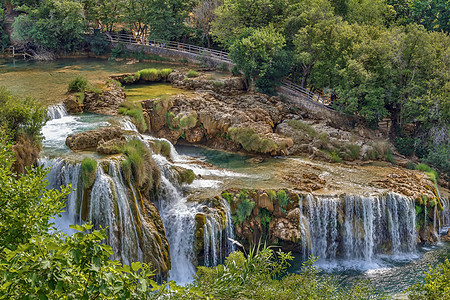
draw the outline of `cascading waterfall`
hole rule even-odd
[[[450,202],[448,198],[446,198],[440,197],[443,208],[442,212],[440,213],[439,224],[439,233],[442,234],[447,234],[447,232],[450,227]]]
[[[64,104],[55,104],[57,105],[52,105],[47,108],[47,116],[50,120],[59,119],[63,117],[68,115],[68,113]]]
[[[74,191],[71,192],[67,198],[65,211],[62,217],[55,220],[57,227],[64,232],[69,233],[73,232],[67,226],[71,224],[79,224],[84,221],[90,220],[96,229],[107,227],[108,243],[112,247],[115,254],[114,258],[119,260],[127,264],[134,261],[143,261],[143,256],[139,231],[137,224],[143,222],[143,216],[139,209],[132,209],[133,206],[139,208],[136,197],[130,197],[127,190],[127,186],[121,174],[120,169],[119,162],[115,160],[109,161],[108,167],[109,171],[106,174],[102,167],[97,168],[96,179],[92,187],[90,198],[87,203],[83,203],[83,191],[80,168],[80,164],[73,164],[62,159],[48,159],[43,158],[40,163],[45,167],[52,167],[47,177],[49,184],[49,188],[58,188],[63,185],[71,184]]]
[[[301,200],[300,226],[305,259],[310,255],[318,256],[322,259],[328,259],[343,258],[370,261],[378,254],[387,253],[395,255],[414,252],[417,238],[414,200],[407,197],[393,193],[375,197],[366,197],[350,195],[343,199],[330,197],[315,197],[308,195],[305,202],[307,206],[303,207],[305,203]],[[309,221],[303,222],[305,218]]]

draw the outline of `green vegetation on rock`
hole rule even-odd
[[[250,128],[238,127],[229,127],[229,133],[232,140],[242,145],[245,150],[251,152],[269,153],[273,151],[278,149],[278,145],[272,140],[268,138],[260,137],[254,130]]]
[[[81,163],[81,168],[83,184],[85,189],[90,188],[91,188],[94,183],[96,178],[97,166],[97,161],[93,159],[89,158],[84,158]]]
[[[68,92],[83,92],[88,89],[89,85],[89,83],[87,79],[81,75],[77,75],[77,77],[75,78],[69,83],[68,88]]]
[[[132,121],[136,126],[139,131],[139,132],[143,132],[147,131],[148,127],[144,117],[143,112],[142,105],[138,102],[133,102],[127,101],[122,103],[121,103],[118,111],[120,115],[121,114],[129,116],[132,118]]]

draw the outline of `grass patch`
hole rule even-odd
[[[436,171],[429,166],[423,163],[420,163],[415,167],[416,169],[417,170],[425,172],[429,177],[429,178],[437,187],[438,174]]]
[[[325,153],[331,158],[332,162],[337,163],[342,163],[342,160],[340,156],[340,153],[336,150],[331,151],[327,150],[321,150]]]
[[[122,172],[125,178],[130,182],[132,174],[133,179],[141,191],[148,192],[151,188],[155,186],[156,180],[160,176],[158,168],[152,159],[150,151],[143,142],[136,140],[129,140],[122,148],[122,153],[126,155],[127,158],[121,163]]]
[[[97,161],[93,159],[89,158],[84,158],[81,163],[81,169],[82,175],[83,185],[85,189],[92,187],[95,181],[96,177],[97,165]]]
[[[272,140],[267,138],[262,138],[251,128],[234,127],[229,128],[229,133],[232,140],[242,145],[245,150],[250,152],[269,153],[273,151],[278,149],[278,145]]]
[[[82,92],[88,89],[89,87],[89,83],[87,79],[83,76],[81,75],[77,75],[73,80],[69,82],[68,88],[68,92]]]
[[[163,69],[147,68],[149,69],[143,69],[135,73],[136,80],[135,81],[141,80],[142,81],[146,81],[155,82],[163,80],[166,80],[169,74],[172,73],[172,69],[169,68]]]
[[[359,145],[355,144],[347,144],[346,147],[348,151],[346,152],[348,153],[350,158],[353,159],[358,159],[360,156],[361,147]]]
[[[199,73],[193,70],[189,70],[187,74],[186,73],[186,77],[191,78],[198,77],[199,75]]]
[[[317,133],[315,129],[310,125],[306,123],[299,120],[295,120],[293,119],[288,121],[288,125],[297,130],[299,130],[307,133],[309,136],[314,137],[318,134]]]
[[[230,193],[229,193],[226,191],[222,191],[221,195],[226,201],[227,199],[227,201],[230,205],[233,200],[234,196],[234,194]]]
[[[167,141],[159,140],[154,140],[156,141],[152,141],[152,148],[155,154],[159,154],[169,158],[171,153],[171,149],[170,145]]]
[[[374,144],[373,144],[371,148],[367,152],[365,156],[366,159],[374,160],[378,160],[385,159],[387,156],[390,150],[389,145],[385,142],[378,142]]]
[[[118,113],[121,114],[129,116],[132,118],[132,121],[136,126],[139,131],[140,132],[144,132],[148,129],[147,124],[143,115],[143,110],[141,104],[137,102],[134,103],[132,102],[127,101],[122,103],[121,102]]]

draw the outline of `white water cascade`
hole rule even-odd
[[[108,236],[108,244],[111,245],[115,254],[114,258],[128,264],[134,261],[143,261],[141,242],[136,224],[143,222],[143,217],[139,208],[136,197],[128,195],[126,183],[120,171],[119,161],[114,160],[109,161],[107,174],[100,165],[97,169],[96,179],[92,187],[90,199],[84,199],[83,194],[83,186],[80,169],[80,164],[73,164],[64,160],[59,158],[50,160],[45,158],[40,161],[43,166],[52,168],[47,177],[49,184],[49,188],[58,188],[63,185],[71,184],[73,190],[67,198],[65,211],[60,219],[59,217],[54,221],[57,228],[69,234],[74,232],[67,226],[71,224],[79,224],[85,221],[91,221],[96,229],[108,227],[106,231]],[[139,209],[133,211],[132,207],[136,207]],[[140,222],[135,222],[138,217]]]
[[[323,197],[314,197],[310,195],[300,201],[300,228],[302,235],[302,243],[304,247],[304,258],[313,255],[326,260],[332,260],[338,258],[344,258],[348,260],[360,260],[370,262],[379,254],[385,254],[398,255],[404,253],[411,253],[415,251],[417,238],[414,200],[398,194],[392,193],[375,197],[368,197],[349,195],[343,198]]]
[[[47,108],[47,116],[49,119],[50,120],[59,119],[65,116],[68,116],[68,113],[64,104],[55,104],[57,105],[52,105]]]

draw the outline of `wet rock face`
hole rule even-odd
[[[70,149],[75,150],[80,150],[95,149],[100,146],[100,149],[106,149],[107,143],[113,140],[120,141],[124,139],[123,132],[119,127],[105,127],[107,128],[102,128],[85,132],[78,133],[70,135],[66,138],[66,144]],[[106,150],[103,151],[107,152]]]

